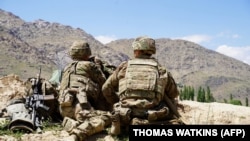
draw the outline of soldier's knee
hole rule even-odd
[[[60,106],[59,109],[59,111],[62,117],[67,117],[74,118],[74,111],[75,111],[73,107],[64,107]]]

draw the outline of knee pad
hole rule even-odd
[[[74,118],[74,115],[75,111],[74,107],[61,107],[60,105],[59,110],[60,114],[64,117],[67,117]]]

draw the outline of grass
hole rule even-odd
[[[8,124],[9,126],[10,121],[6,120],[1,120],[0,125],[0,136],[7,135],[11,136],[17,139],[18,140],[20,140],[22,135],[26,133],[24,132],[18,131],[14,132],[8,129]]]
[[[11,136],[18,140],[21,140],[21,138],[24,134],[28,134],[27,133],[26,131],[20,131],[22,130],[15,131],[9,130],[8,126],[10,122],[11,121],[5,120],[2,118],[3,120],[0,121],[0,136]],[[50,123],[49,121],[45,121],[42,125],[43,129],[43,131],[55,131],[55,134],[59,132],[57,131],[62,131],[63,129],[62,125],[59,123]]]
[[[23,140],[21,139],[23,135],[27,134],[27,132],[23,131],[16,131],[14,132],[8,129],[8,126],[10,122],[6,120],[1,120],[0,123],[0,136],[10,136],[15,138],[15,139],[19,141]],[[58,136],[60,135],[60,131],[64,130],[61,124],[62,123],[52,123],[49,121],[45,121],[42,123],[43,131],[44,132],[49,131],[53,131],[53,135]],[[123,132],[124,134],[118,136],[112,137],[117,141],[127,141],[129,140],[129,136],[127,132]],[[108,134],[110,130],[110,128],[105,128],[107,129],[102,132],[104,134]],[[102,137],[98,138],[96,138],[96,141],[104,141],[104,138]],[[0,139],[1,141],[1,137]]]
[[[49,121],[45,121],[42,126],[43,126],[43,130],[46,131],[59,131],[63,130],[63,128],[61,124],[62,123],[52,123]]]

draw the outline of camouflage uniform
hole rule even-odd
[[[65,68],[62,75],[62,79],[59,92],[60,94],[59,98],[60,106],[60,112],[64,118],[63,123],[64,129],[72,135],[77,136],[78,140],[84,140],[86,137],[104,130],[104,127],[110,125],[110,115],[108,111],[110,107],[101,93],[101,88],[106,79],[106,77],[101,70],[100,66],[93,62],[88,59],[91,53],[88,43],[84,41],[77,41],[73,43],[70,49],[70,53],[71,57],[74,61],[67,66]]]
[[[153,39],[146,37],[138,37],[133,43],[133,50],[142,50],[143,53],[133,59],[124,62],[120,64],[114,72],[107,80],[104,84],[102,88],[103,95],[109,103],[114,104],[113,108],[112,117],[113,118],[112,127],[117,129],[111,129],[111,134],[118,135],[120,131],[118,125],[125,126],[131,124],[141,124],[148,123],[156,121],[160,121],[172,118],[171,113],[168,104],[165,100],[165,97],[169,98],[172,103],[179,94],[176,84],[170,72],[167,72],[165,68],[161,67],[157,60],[151,57],[152,54],[155,54],[155,42]]]

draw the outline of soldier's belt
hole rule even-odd
[[[150,99],[154,99],[156,94],[154,94],[156,93],[152,91],[148,91],[134,90],[127,90],[127,91],[119,96],[122,98],[143,98]]]
[[[132,109],[131,112],[132,110],[131,115],[132,117],[145,118],[143,119],[147,118],[148,114],[148,110],[146,109]]]

